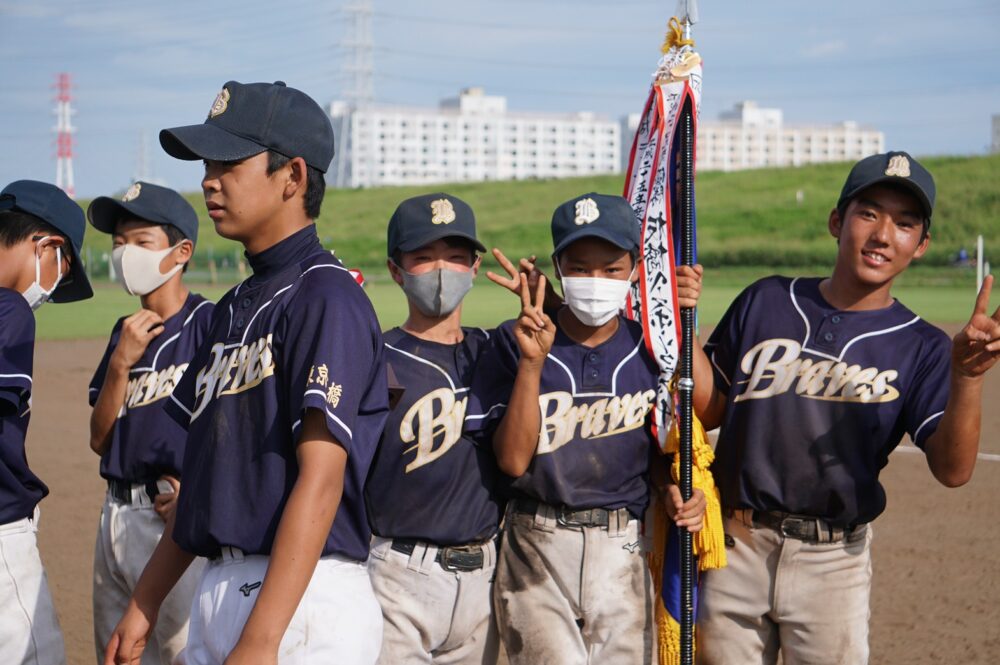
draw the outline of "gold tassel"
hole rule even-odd
[[[692,432],[692,489],[702,489],[706,499],[706,504],[703,527],[692,539],[694,553],[699,557],[699,571],[725,567],[726,557],[720,495],[710,468],[714,458],[714,452],[708,442],[707,435],[698,417],[693,415]],[[667,438],[664,453],[673,453],[673,462],[671,468],[671,475],[675,483],[679,483],[680,473],[680,439],[679,428],[675,419]]]
[[[672,17],[669,21],[663,45],[661,47],[661,53],[666,54],[671,48],[685,46],[694,46],[695,43],[693,39],[684,39],[684,31],[677,17]]]
[[[714,457],[714,452],[709,443],[703,426],[695,415],[692,433],[692,487],[703,491],[707,499],[703,527],[692,539],[693,552],[698,556],[698,571],[720,568],[726,566],[726,557],[719,490],[709,469]],[[663,565],[666,555],[666,537],[669,520],[666,509],[661,500],[652,502],[650,515],[652,546],[648,559],[656,595],[654,616],[656,625],[658,665],[680,665],[680,625],[665,609],[662,597],[663,581],[662,577]],[[679,450],[680,438],[676,418],[666,439],[664,452],[673,454],[671,473],[675,483],[679,482],[680,471]]]

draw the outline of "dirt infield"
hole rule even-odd
[[[933,480],[921,454],[896,453],[883,475],[889,499],[888,511],[875,523],[875,582],[872,609],[872,663],[907,664],[937,663],[988,664],[1000,662],[1000,530],[995,527],[1000,508],[1000,461],[981,461],[971,484],[958,490],[946,490]],[[41,503],[40,544],[65,636],[69,663],[79,665],[94,663],[91,615],[91,586],[94,537],[105,485],[98,475],[98,459],[88,448],[87,384],[103,350],[104,341],[40,342],[36,348],[33,414],[28,437],[28,455],[32,468],[49,486],[52,494]],[[1000,373],[997,369],[986,385],[983,451],[1000,455]]]

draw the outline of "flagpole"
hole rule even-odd
[[[679,419],[680,447],[680,490],[685,503],[692,495],[693,387],[693,351],[696,308],[682,308],[681,313],[681,356],[679,360],[680,378],[678,382],[680,407]],[[679,207],[681,227],[680,263],[687,266],[694,265],[694,127],[693,110],[689,100],[681,111],[679,187],[680,191]],[[695,575],[692,542],[692,534],[686,529],[680,529],[681,562],[680,665],[694,665],[694,595]],[[690,39],[692,22],[689,13],[683,17],[684,39]]]

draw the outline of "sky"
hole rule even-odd
[[[225,81],[286,81],[325,105],[341,96],[350,82],[343,69],[352,54],[345,46],[351,36],[345,0],[218,0],[214,2],[125,0],[0,0],[0,184],[21,178],[55,181],[54,84],[58,72],[70,72],[74,85],[76,195],[85,197],[122,192],[139,172],[144,152],[145,174],[183,191],[198,190],[202,164],[173,160],[161,150],[157,136],[161,128],[201,122]],[[701,0],[693,35],[705,62],[702,118],[712,119],[742,99],[783,110],[786,123],[827,123],[851,120],[883,130],[888,149],[905,149],[916,155],[981,154],[988,150],[991,116],[1000,113],[1000,5],[996,0],[903,0],[812,2],[797,0]],[[375,0],[372,19],[375,101],[429,107],[471,85],[507,98],[510,111],[591,111],[615,118],[641,110],[668,19],[676,6],[673,0]]]

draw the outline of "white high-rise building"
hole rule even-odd
[[[717,121],[701,119],[698,126],[696,169],[729,171],[769,167],[796,166],[813,163],[855,161],[869,155],[884,152],[884,134],[878,130],[858,126],[854,121],[825,125],[784,125],[782,110],[758,107],[752,100],[735,104],[732,110],[722,113]],[[638,113],[625,118],[623,133],[629,147],[638,122]],[[625,147],[622,160],[627,160],[629,148]]]
[[[335,167],[339,169],[337,181],[348,187],[564,177],[620,172],[621,128],[619,123],[587,113],[566,114],[514,112],[508,111],[506,97],[486,95],[480,87],[462,90],[458,97],[443,100],[438,108],[413,108],[372,105],[355,108],[343,102],[331,103],[330,111],[339,144]]]

